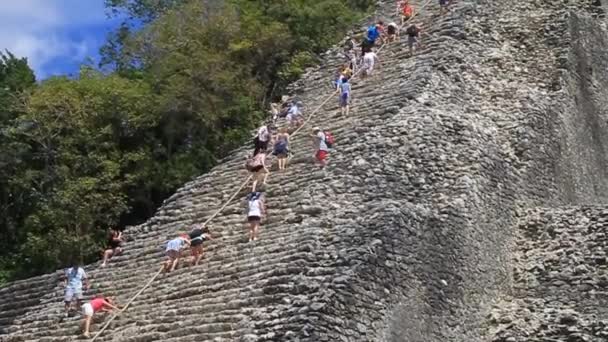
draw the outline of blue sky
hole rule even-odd
[[[30,65],[35,71],[38,79],[45,79],[52,75],[73,74],[77,72],[80,64],[90,57],[98,61],[98,50],[104,42],[108,32],[119,25],[118,19],[108,19],[104,6],[104,0],[0,0],[0,51],[7,49],[19,57],[27,57]]]

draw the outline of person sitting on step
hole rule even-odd
[[[107,264],[107,262],[112,256],[121,254],[122,250],[121,246],[123,241],[122,238],[122,232],[117,229],[111,229],[109,234],[108,241],[108,246],[105,250],[103,254],[103,261],[100,267],[105,267]]]
[[[287,128],[283,127],[277,136],[277,139],[274,148],[273,154],[277,156],[278,162],[278,170],[285,170],[287,165],[289,150],[289,135],[287,131]]]
[[[120,308],[114,304],[114,298],[110,296],[106,297],[102,296],[98,296],[93,299],[87,303],[83,304],[81,308],[84,319],[82,324],[82,328],[84,337],[89,338],[90,336],[90,328],[91,322],[93,317],[96,312],[110,312],[113,310],[120,310]]]
[[[256,241],[258,238],[258,234],[261,222],[264,218],[266,214],[265,204],[262,193],[258,192],[251,192],[247,197],[247,221],[249,225],[249,242]]]
[[[168,241],[165,253],[167,257],[167,260],[164,265],[164,272],[172,272],[177,266],[179,262],[181,255],[182,250],[186,248],[190,245],[190,240],[188,234],[183,234],[178,237],[169,241]]]
[[[90,285],[87,275],[83,268],[79,266],[79,263],[74,263],[71,268],[66,269],[63,278],[65,289],[64,297],[65,307],[65,317],[68,317],[70,312],[72,303],[75,298],[78,306],[76,307],[80,307],[82,303],[81,302],[83,298],[83,282],[84,284],[84,290],[88,289]]]
[[[213,238],[210,232],[210,228],[200,225],[198,225],[193,228],[189,234],[190,242],[190,248],[193,259],[192,260],[192,266],[196,266],[199,262],[203,256],[203,242],[207,240],[212,240]]]

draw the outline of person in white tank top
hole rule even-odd
[[[247,197],[247,220],[249,224],[249,242],[257,240],[260,224],[266,213],[265,205],[263,197],[260,192],[251,192]]]

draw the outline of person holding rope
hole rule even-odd
[[[89,339],[90,335],[90,328],[91,322],[93,317],[96,312],[112,312],[112,310],[120,310],[120,308],[114,304],[114,297],[107,297],[99,296],[86,303],[81,307],[84,318],[82,324],[83,336]]]
[[[349,81],[349,77],[345,77],[339,87],[340,92],[339,97],[340,95],[339,102],[342,116],[348,116],[349,112],[350,97],[351,91],[351,84]]]
[[[260,225],[266,214],[265,202],[263,196],[261,192],[251,192],[247,197],[247,221],[249,225],[249,242],[256,241],[258,238],[258,236]]]

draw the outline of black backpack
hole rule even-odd
[[[411,36],[417,36],[419,31],[419,29],[414,25],[412,25],[407,28],[406,33]]]

